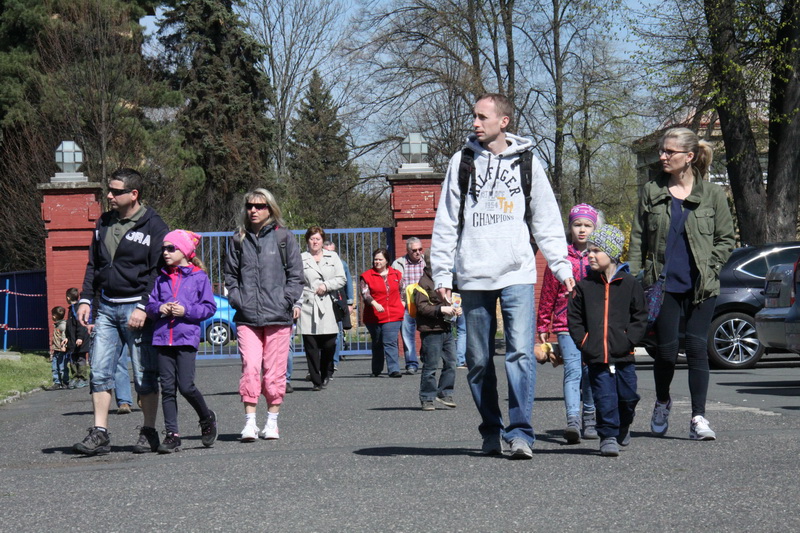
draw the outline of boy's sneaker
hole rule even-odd
[[[483,439],[482,449],[481,450],[482,454],[490,456],[495,455],[502,455],[502,445],[501,440],[499,435],[485,435]]]
[[[269,440],[275,440],[279,439],[279,430],[277,424],[274,427],[270,428],[268,422],[262,430],[259,435],[262,439]]]
[[[583,416],[583,438],[587,440],[595,440],[599,438],[599,436],[596,430],[596,420],[595,411],[584,411]]]
[[[45,389],[47,391],[55,391],[60,390],[63,388],[61,384],[59,383],[53,383],[53,384]]]
[[[616,438],[612,437],[608,437],[601,440],[600,445],[600,455],[610,457],[615,457],[619,456],[619,449],[618,444]]]
[[[156,452],[160,445],[157,429],[154,428],[142,426],[138,429],[140,429],[139,437],[136,443],[133,447],[133,453],[140,454],[150,452]]]
[[[435,411],[435,406],[433,402],[433,401],[428,400],[426,401],[421,401],[421,409],[424,411]]]
[[[175,452],[180,451],[181,443],[181,439],[179,435],[169,432],[167,432],[163,442],[159,445],[157,450],[159,454],[167,454]]]
[[[132,412],[131,405],[126,403],[123,403],[118,406],[117,413],[119,415],[129,414]]]
[[[669,416],[672,404],[671,399],[665,404],[656,401],[651,418],[651,431],[658,436],[662,436],[666,434],[669,424]]]
[[[580,443],[581,439],[580,432],[581,426],[581,422],[579,416],[569,416],[567,422],[567,426],[564,432],[564,434],[567,444],[575,444]]]
[[[456,404],[453,399],[452,396],[445,396],[443,397],[436,397],[437,402],[438,401],[449,408],[456,408]]]
[[[88,429],[88,434],[81,443],[77,443],[72,447],[76,452],[90,456],[108,454],[110,451],[110,435],[107,431],[103,431],[96,427],[92,427]]]
[[[206,418],[199,421],[202,436],[201,439],[202,444],[206,447],[211,447],[216,440],[218,435],[217,424],[217,418],[215,413],[213,410],[209,410],[211,414]]]
[[[716,438],[715,432],[710,428],[708,420],[698,414],[697,416],[693,417],[690,424],[690,440],[715,440]]]
[[[533,455],[530,445],[522,438],[517,438],[512,440],[511,445],[511,454],[510,459],[515,460],[523,460],[532,459]]]
[[[254,442],[258,437],[258,426],[254,423],[247,423],[241,433],[241,442]]]
[[[631,439],[630,426],[620,426],[619,430],[618,439],[618,443],[620,447],[626,447],[630,445]]]
[[[75,378],[71,380],[70,381],[67,387],[69,389],[75,389],[77,385],[78,380],[79,379]]]
[[[88,381],[86,380],[80,379],[76,384],[76,388],[84,388],[88,386]]]
[[[287,381],[285,385],[285,394],[293,393],[294,391],[294,389],[291,383]]]

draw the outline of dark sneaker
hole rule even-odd
[[[133,453],[139,454],[157,451],[160,445],[159,440],[158,433],[155,428],[147,427],[140,427],[139,437],[136,443],[133,447]]]
[[[525,460],[532,459],[533,455],[530,445],[522,438],[517,438],[512,440],[511,445],[511,454],[510,459],[515,460]]]
[[[73,448],[77,453],[93,456],[94,455],[102,455],[110,453],[110,434],[107,432],[95,427],[88,428],[88,434],[83,441],[74,445]]]
[[[62,390],[63,386],[59,383],[53,383],[52,385],[44,389],[47,391],[53,391]]]
[[[596,430],[596,422],[595,411],[590,411],[588,412],[584,411],[583,416],[583,438],[587,440],[595,440],[599,438],[599,436]]]
[[[119,415],[129,414],[132,412],[131,405],[126,403],[123,403],[118,406],[117,413]]]
[[[600,455],[610,457],[615,457],[619,456],[619,449],[617,441],[615,437],[609,437],[601,440],[600,447]]]
[[[630,426],[620,426],[618,438],[618,442],[619,446],[623,447],[627,447],[631,442]]]
[[[285,392],[286,394],[293,393],[294,391],[294,389],[291,383],[287,381],[285,387]]]
[[[482,454],[490,456],[497,455],[502,455],[502,446],[501,439],[499,434],[495,435],[487,435],[483,437],[483,442],[481,450]]]
[[[181,439],[179,435],[169,432],[167,432],[165,437],[162,443],[158,446],[157,451],[160,454],[167,454],[180,451],[181,443]]]
[[[434,401],[427,400],[429,401],[421,401],[421,409],[424,411],[435,411],[435,406],[433,402]]]
[[[390,379],[391,378],[401,378],[402,376],[402,374],[398,371],[396,371],[389,374]]]
[[[202,434],[201,441],[205,447],[211,447],[216,440],[218,435],[217,424],[217,418],[214,411],[210,409],[210,417],[200,420],[201,436]]]
[[[569,416],[567,422],[567,426],[564,432],[564,434],[567,444],[575,444],[580,443],[581,439],[580,432],[581,426],[581,422],[579,416]]]
[[[438,401],[449,408],[456,408],[456,404],[453,399],[452,396],[446,396],[444,397],[437,397],[436,400]]]
[[[668,430],[669,422],[669,416],[672,405],[671,398],[666,404],[656,401],[651,418],[651,432],[658,436],[664,436]]]

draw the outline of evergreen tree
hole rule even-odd
[[[269,80],[257,66],[263,60],[263,50],[246,31],[234,8],[240,2],[232,0],[191,0],[174,2],[171,10],[166,13],[160,30],[161,40],[166,49],[167,69],[172,75],[175,87],[181,90],[186,102],[178,116],[185,151],[183,175],[178,178],[178,186],[183,189],[185,223],[197,230],[228,229],[234,224],[242,193],[255,186],[271,186],[268,149],[273,128],[266,114],[271,92]]]
[[[288,144],[288,169],[290,178],[287,187],[290,193],[290,220],[292,225],[300,227],[312,224],[317,224],[329,228],[346,226],[354,213],[350,211],[349,201],[358,182],[357,170],[350,161],[347,139],[338,116],[338,108],[334,103],[330,92],[324,85],[318,72],[314,71],[297,117],[293,122],[290,140]]]

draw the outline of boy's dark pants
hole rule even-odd
[[[202,395],[194,384],[196,349],[189,346],[158,346],[159,373],[161,382],[162,400],[162,408],[167,432],[179,433],[177,415],[176,386],[180,393],[195,410],[201,420],[210,417],[210,412]]]
[[[637,380],[634,363],[622,363],[616,365],[615,373],[611,375],[608,364],[592,364],[588,365],[590,383],[596,407],[597,431],[601,439],[612,437],[618,437],[620,426],[631,426],[635,415],[635,409],[641,397],[637,394]]]

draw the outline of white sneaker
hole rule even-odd
[[[279,439],[279,431],[277,423],[274,428],[271,428],[267,425],[265,425],[263,430],[258,435],[263,439],[270,440],[274,440]]]
[[[666,404],[656,402],[653,411],[651,419],[651,431],[658,436],[662,436],[666,434],[669,424],[669,416],[672,403],[671,400]]]
[[[258,426],[254,423],[247,423],[241,433],[241,442],[254,442],[258,437]]]
[[[690,440],[716,440],[715,432],[710,428],[708,420],[698,414],[697,416],[693,417],[690,424]]]

